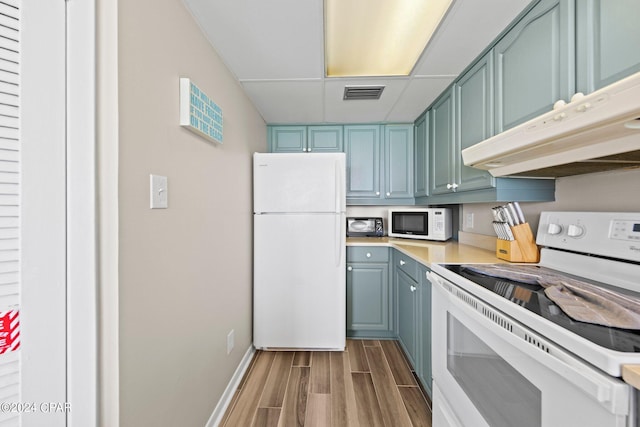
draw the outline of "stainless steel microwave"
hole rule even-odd
[[[388,237],[394,237],[429,240],[442,241],[448,240],[452,235],[452,214],[451,209],[443,208],[425,208],[421,209],[390,209],[388,213]]]
[[[352,237],[382,237],[384,234],[383,220],[379,217],[371,218],[365,218],[349,217],[347,220],[347,236]]]

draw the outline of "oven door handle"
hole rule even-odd
[[[629,408],[629,387],[621,381],[601,373],[554,344],[536,334],[530,330],[471,294],[437,275],[432,273],[427,273],[427,278],[446,299],[459,310],[478,323],[477,324],[491,332],[499,338],[507,342],[524,354],[530,355],[534,359],[580,389],[594,398],[610,411],[617,414],[628,414]],[[503,327],[508,323],[510,328]]]

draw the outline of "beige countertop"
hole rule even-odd
[[[402,239],[384,237],[380,238],[372,237],[348,237],[346,241],[347,246],[385,246],[397,249],[428,267],[433,263],[491,263],[506,262],[495,257],[495,252],[469,245],[459,243],[455,241],[439,242]],[[640,365],[624,365],[622,371],[622,379],[627,383],[640,390]]]
[[[636,388],[640,390],[640,365],[624,365],[622,371],[622,377],[624,381]]]
[[[392,247],[402,252],[428,267],[435,263],[491,263],[506,262],[495,257],[495,252],[469,245],[459,243],[455,241],[440,242],[415,240],[383,237],[348,237],[346,241],[347,246],[383,246]]]

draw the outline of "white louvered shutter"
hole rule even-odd
[[[20,24],[19,0],[0,0],[0,314],[11,312],[17,313],[19,309],[20,281],[19,227],[20,223],[19,211],[20,189]],[[19,402],[19,383],[20,379],[19,354],[19,336],[16,340],[18,347],[8,349],[0,355],[0,402]],[[0,427],[19,425],[19,415],[15,412],[7,412],[3,410],[0,414]]]

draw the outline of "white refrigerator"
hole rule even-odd
[[[254,346],[259,349],[344,350],[346,329],[345,218],[345,153],[254,153],[254,277],[253,322]]]

